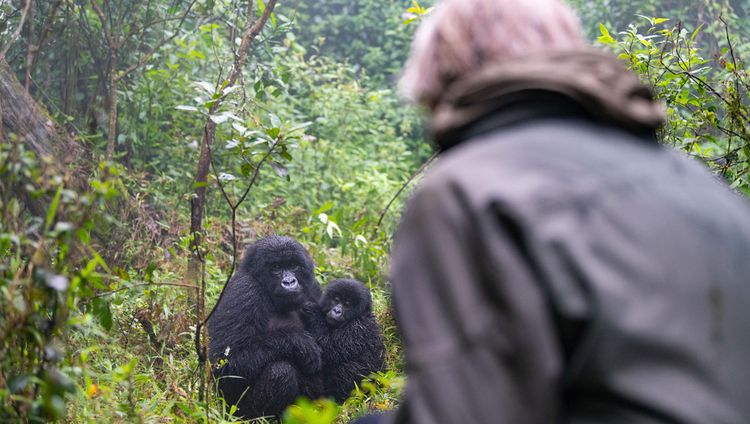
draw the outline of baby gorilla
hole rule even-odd
[[[218,366],[213,373],[218,380],[218,387],[227,403],[239,406],[236,415],[246,418],[279,414],[300,395],[310,396],[318,393],[318,376],[321,369],[320,348],[311,334],[306,331],[301,314],[302,304],[320,298],[320,288],[314,277],[313,263],[306,249],[297,241],[288,237],[271,236],[260,240],[248,247],[239,268],[226,287],[225,293],[208,323],[210,358]]]
[[[332,396],[339,402],[343,402],[364,376],[383,369],[384,361],[384,346],[379,327],[372,312],[371,294],[365,285],[355,280],[339,279],[330,282],[318,304],[307,302],[303,308],[303,314],[308,322],[309,331],[313,334],[322,350],[323,367],[321,373],[323,388],[321,395]]]

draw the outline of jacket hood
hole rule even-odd
[[[572,109],[581,111],[580,115],[639,134],[652,134],[665,122],[666,116],[664,106],[655,100],[652,89],[640,82],[636,76],[627,70],[622,62],[609,53],[593,49],[535,54],[486,67],[468,77],[454,81],[434,108],[430,125],[431,134],[440,148],[445,149],[465,138],[466,129],[490,115],[503,115],[511,121],[522,119],[517,109],[524,109],[532,114],[558,115],[559,110],[564,117]]]

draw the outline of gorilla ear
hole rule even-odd
[[[362,312],[364,313],[373,311],[372,310],[372,302],[370,298],[369,297],[364,300],[363,310]]]
[[[239,268],[241,268],[249,271],[258,260],[261,255],[259,253],[260,248],[257,242],[247,246],[244,252],[240,261]]]
[[[242,256],[242,260],[245,261],[255,255],[257,249],[254,245],[250,244],[252,245],[247,246]]]
[[[372,309],[372,298],[371,293],[367,286],[361,283],[360,299],[363,304],[363,312],[370,312]]]

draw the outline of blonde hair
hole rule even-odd
[[[415,37],[409,59],[404,69],[400,84],[401,91],[410,100],[429,107],[433,106],[439,101],[441,93],[454,81],[474,72],[487,65],[537,52],[573,49],[585,45],[586,41],[575,13],[561,0],[442,0],[420,26]]]

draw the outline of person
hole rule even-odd
[[[652,92],[610,54],[588,46],[574,12],[560,0],[442,0],[420,27],[401,81],[403,91],[429,112],[429,130],[442,154],[409,201],[394,243],[391,276],[394,308],[405,351],[407,382],[403,402],[396,412],[367,420],[402,423],[624,423],[737,424],[750,422],[750,208],[746,199],[728,189],[700,164],[658,144],[656,135],[666,116]]]

